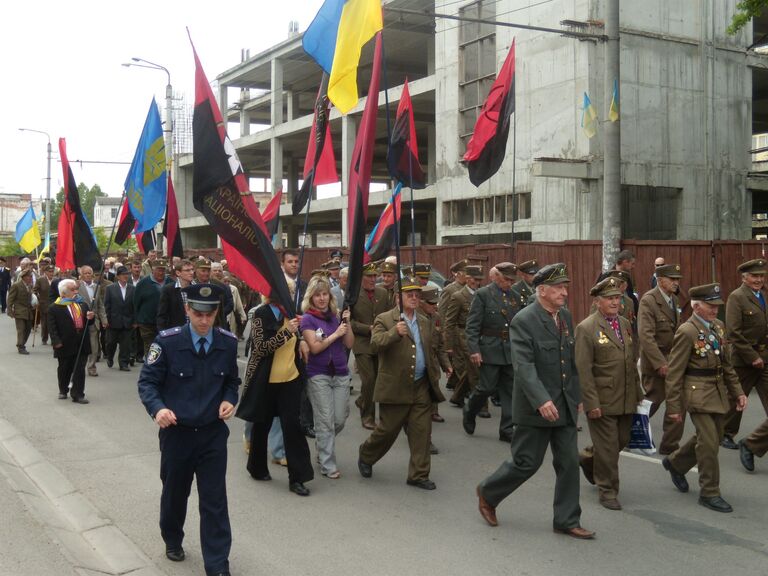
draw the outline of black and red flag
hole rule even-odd
[[[135,233],[135,238],[138,246],[144,255],[148,254],[150,250],[154,250],[156,245],[156,235],[154,229],[151,229],[144,232],[139,232]]]
[[[91,266],[95,271],[100,271],[102,266],[101,258],[91,226],[81,207],[78,189],[66,153],[66,142],[64,138],[59,138],[59,145],[60,158],[63,170],[64,188],[64,203],[59,217],[56,259],[56,265],[63,270],[70,270],[85,265]]]
[[[397,231],[395,227],[399,225],[401,212],[401,196],[402,182],[398,182],[388,204],[384,208],[378,221],[369,235],[365,245],[365,253],[364,262],[379,260],[385,258],[394,247],[397,240]]]
[[[289,318],[295,317],[295,307],[276,253],[273,248],[260,213],[249,191],[246,177],[233,145],[227,135],[221,113],[193,45],[196,70],[195,77],[195,105],[193,119],[194,172],[193,179],[193,203],[195,208],[202,213],[220,239],[230,270],[255,290],[271,299],[273,303],[282,307]]]
[[[372,71],[367,98],[350,163],[348,194],[348,229],[350,249],[348,283],[345,295],[345,307],[353,307],[357,300],[362,280],[362,271],[365,254],[365,242],[369,192],[373,154],[375,143],[381,63],[381,33],[377,32]]]
[[[179,225],[179,218],[177,204],[172,180],[169,173],[168,179],[167,194],[166,212],[163,224],[163,234],[166,244],[166,255],[170,258],[175,257],[183,258],[183,249]]]
[[[514,87],[515,65],[515,41],[513,40],[510,50],[484,104],[480,115],[475,125],[473,134],[468,143],[466,152],[463,159],[467,164],[470,180],[475,186],[479,186],[498,171],[505,157],[511,116],[515,111],[515,91]]]
[[[408,82],[406,78],[398,107],[395,121],[390,140],[387,156],[388,169],[391,176],[396,180],[413,189],[422,189],[426,187],[426,179],[419,160],[413,109],[408,87]]]
[[[323,73],[315,104],[315,111],[305,159],[302,185],[300,189],[294,196],[292,204],[292,212],[294,216],[299,214],[307,203],[313,186],[334,183],[339,181],[330,130],[329,113],[330,102],[327,95],[328,81],[329,77],[327,73]]]
[[[274,237],[277,233],[279,222],[279,213],[283,192],[281,186],[267,205],[262,213],[262,217],[268,233],[270,237]]]
[[[120,220],[114,239],[117,244],[122,245],[136,229],[137,223],[130,209],[127,196],[123,203],[121,211]],[[142,233],[138,231],[134,234],[138,247],[145,256],[151,250],[155,250],[155,234],[153,229]]]

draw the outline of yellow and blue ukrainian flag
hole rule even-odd
[[[30,253],[41,244],[41,237],[33,207],[31,201],[29,207],[17,224],[15,232],[15,240],[26,253]]]
[[[597,114],[595,109],[591,102],[591,101],[586,92],[584,94],[582,112],[582,117],[581,126],[586,136],[591,139],[596,134],[597,128]]]
[[[611,122],[616,122],[619,118],[619,94],[618,79],[614,79],[614,83],[612,97],[610,105],[608,117]]]

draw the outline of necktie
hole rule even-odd
[[[760,290],[757,294],[758,299],[762,309],[765,310],[766,306],[766,303],[762,292]]]
[[[609,323],[613,329],[616,335],[620,342],[624,343],[622,334],[621,333],[620,324],[617,317],[607,319]]]
[[[198,353],[198,357],[202,359],[206,358],[205,343],[205,339],[201,338],[198,342],[199,344]]]

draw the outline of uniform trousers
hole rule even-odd
[[[768,415],[768,365],[761,369],[757,369],[750,366],[744,366],[734,367],[745,395],[748,396],[753,389],[756,389],[766,415]],[[743,413],[742,411],[737,411],[733,401],[731,407],[726,417],[724,430],[724,434],[734,437],[738,434]]]
[[[680,441],[684,432],[685,418],[684,416],[681,422],[676,422],[669,418],[669,414],[665,407],[663,423],[663,431],[658,450],[661,455],[668,455],[678,449]],[[665,379],[654,375],[642,374],[642,385],[645,392],[645,398],[651,401],[653,404],[651,408],[649,417],[652,417],[666,398]],[[685,415],[685,407],[683,403],[683,409],[682,414]]]
[[[723,414],[700,413],[691,413],[690,416],[697,432],[684,444],[677,450],[669,456],[669,462],[676,471],[684,475],[695,465],[698,465],[699,474],[700,496],[705,497],[713,497],[720,496],[719,480],[720,476],[718,454],[720,442],[723,436],[725,418]]]
[[[223,421],[219,420],[206,426],[195,428],[178,425],[159,430],[161,458],[160,474],[163,485],[161,499],[160,522],[161,535],[168,548],[180,548],[184,538],[184,526],[193,477],[196,477],[199,503],[201,548],[206,572],[218,572],[230,569],[228,559],[231,546],[231,530],[227,503],[226,480],[228,427]]]
[[[251,434],[251,446],[247,462],[247,470],[253,477],[262,478],[269,474],[267,449],[268,445],[268,438],[274,415],[279,417],[282,430],[289,478],[290,483],[311,481],[314,477],[309,448],[299,420],[301,390],[304,386],[302,379],[298,378],[290,382],[266,384],[266,393],[264,397],[264,408],[268,417],[262,422],[254,422]]]
[[[99,330],[93,323],[88,327],[91,352],[87,358],[86,366],[89,372],[95,372],[96,368],[95,364],[98,357],[100,348],[99,335]]]
[[[152,324],[139,324],[138,328],[143,348],[136,351],[136,355],[140,354],[144,357],[146,357],[150,346],[154,340],[158,333],[156,325]]]
[[[107,348],[105,355],[108,360],[112,361],[119,344],[118,364],[121,368],[129,365],[132,347],[131,342],[131,338],[133,330],[131,328],[119,329],[110,328],[109,329]]]
[[[617,498],[619,491],[619,455],[629,442],[633,417],[631,413],[621,415],[604,415],[600,418],[587,420],[593,445],[591,453],[593,476],[599,491],[599,497],[601,501]]]
[[[762,457],[768,452],[768,419],[767,419],[745,439],[744,442],[747,447],[755,456]]]
[[[68,392],[70,378],[72,382],[72,387],[70,394],[73,399],[78,399],[84,397],[86,355],[84,354],[61,357],[58,358],[57,377],[58,381],[59,393],[66,395]]]
[[[512,419],[512,394],[514,379],[513,364],[492,364],[483,362],[479,368],[479,379],[477,385],[470,395],[465,408],[473,418],[487,405],[487,400],[492,394],[498,393],[501,404],[501,418],[499,426],[499,436],[511,437],[514,426]]]
[[[432,402],[428,379],[424,377],[414,383],[416,387],[413,404],[379,404],[379,421],[369,437],[360,447],[359,456],[361,461],[372,466],[382,458],[391,448],[403,427],[407,427],[407,436],[410,452],[408,480],[415,481],[429,479],[431,464],[430,450]]]
[[[375,422],[375,404],[373,399],[376,379],[378,370],[378,356],[367,354],[355,354],[355,360],[361,380],[361,391],[355,403],[359,409],[362,421],[373,423]]]
[[[15,322],[17,338],[17,348],[25,348],[28,339],[32,329],[32,325],[33,321],[29,319],[21,319],[23,318],[15,318]]]
[[[480,483],[479,491],[492,507],[496,507],[508,496],[537,472],[542,464],[548,446],[551,446],[556,477],[553,507],[554,511],[553,528],[565,530],[579,526],[581,511],[579,500],[580,483],[576,426],[536,427],[517,424],[513,432],[511,442],[511,458],[507,459],[494,473]]]
[[[477,386],[479,378],[478,368],[470,362],[468,350],[456,350],[452,358],[452,364],[454,368],[454,373],[458,374],[453,394],[450,400],[457,404],[462,404],[464,400]]]

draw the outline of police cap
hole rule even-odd
[[[219,304],[219,300],[223,290],[217,285],[205,283],[206,284],[193,284],[181,289],[186,295],[186,302],[189,307],[200,312],[211,312],[216,310]]]

